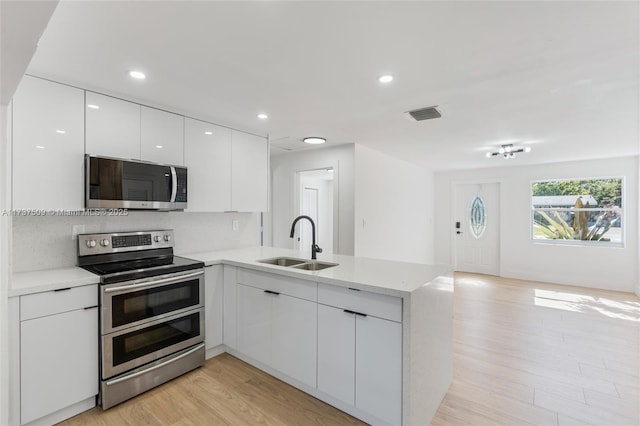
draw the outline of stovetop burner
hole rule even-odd
[[[205,267],[204,263],[199,261],[173,255],[173,231],[147,231],[139,232],[104,234],[87,234],[79,235],[79,253],[78,262],[79,266],[90,272],[100,275],[102,284],[107,284],[187,271]]]

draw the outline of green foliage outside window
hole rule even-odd
[[[532,230],[533,238],[537,240],[572,240],[609,242],[622,243],[622,178],[609,178],[607,179],[581,179],[571,180],[537,181],[532,183],[532,201],[533,219]]]

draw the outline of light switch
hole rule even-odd
[[[239,227],[239,221],[237,219],[233,219],[235,220],[232,220],[232,229],[233,231],[237,231]]]

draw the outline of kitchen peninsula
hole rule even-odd
[[[299,268],[311,262],[309,255],[294,250],[263,247],[242,249],[183,254],[218,269],[218,274],[208,273],[205,294],[222,293],[223,303],[218,303],[218,313],[208,307],[210,315],[223,319],[222,344],[210,350],[227,352],[322,400],[367,422],[377,424],[428,424],[452,381],[452,323],[453,279],[450,267],[407,263],[339,255],[318,254],[319,264],[337,264],[317,271]]]
[[[205,263],[205,335],[207,358],[227,352],[311,395],[368,423],[402,425],[429,424],[452,380],[452,321],[453,279],[450,267],[407,263],[339,255],[319,254],[317,261],[311,261],[309,253],[268,247],[252,247],[240,249],[181,254]],[[72,322],[86,328],[85,334],[75,333],[73,343],[90,365],[71,364],[57,367],[61,371],[73,371],[80,388],[68,382],[66,395],[77,396],[55,401],[40,410],[50,422],[57,422],[95,406],[97,355],[97,309],[82,309],[96,306],[98,277],[80,268],[68,267],[60,269],[15,273],[9,291],[13,338],[18,341],[31,317],[48,315],[51,297],[66,306],[74,300],[78,310],[60,307],[60,320],[72,315],[82,315],[83,320]],[[20,358],[19,345],[15,345],[12,354],[13,375],[11,381],[14,394],[20,395]],[[21,401],[24,418],[26,404],[50,399],[49,387],[34,387],[46,395],[32,395],[23,388]],[[12,424],[19,424],[20,400],[16,399],[12,405]],[[25,308],[34,304],[46,313],[29,315]],[[22,338],[22,357],[40,352],[28,350]],[[49,383],[48,377],[33,377],[33,383]],[[60,333],[55,328],[45,334],[55,340]]]

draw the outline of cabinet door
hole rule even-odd
[[[86,96],[86,153],[92,155],[131,159],[140,159],[140,137],[141,109],[140,105],[111,97],[87,91]]]
[[[185,165],[188,169],[189,201],[188,212],[222,212],[231,210],[231,131],[232,130],[201,121],[185,118]]]
[[[402,362],[402,324],[369,316],[356,316],[356,358],[355,362],[356,370],[356,382],[355,403],[356,407],[392,424],[401,424]]]
[[[184,165],[184,117],[180,115],[175,114],[153,108],[141,106],[141,159],[143,160],[172,165]]]
[[[239,351],[267,365],[271,366],[272,317],[272,300],[275,296],[264,292],[263,290],[248,286],[237,284],[237,347]]]
[[[351,405],[355,405],[355,315],[344,311],[340,309],[319,304],[318,309],[318,363],[317,386],[319,390],[328,394]]]
[[[84,91],[75,88],[28,76],[24,76],[13,98],[13,136],[12,141],[13,163],[13,209],[50,209],[81,210],[84,206]]]
[[[205,298],[205,337],[207,349],[215,347],[223,343],[223,291],[224,287],[223,278],[223,265],[214,265],[205,268],[205,288],[204,292]]]
[[[317,326],[317,303],[281,294],[279,295],[271,295],[273,312],[272,349],[272,367],[281,372],[312,387],[316,388]]]
[[[21,423],[27,423],[98,394],[98,308],[77,310],[21,322],[20,348],[21,370]]]
[[[268,144],[265,138],[233,130],[232,135],[232,154],[231,158],[232,164],[231,168],[232,174],[231,209],[235,211],[248,212],[268,211],[267,197],[268,191]]]
[[[227,346],[233,349],[237,349],[237,268],[233,266],[223,265],[224,284],[223,297],[224,301],[223,306],[223,314],[224,318],[223,325],[223,343]]]

